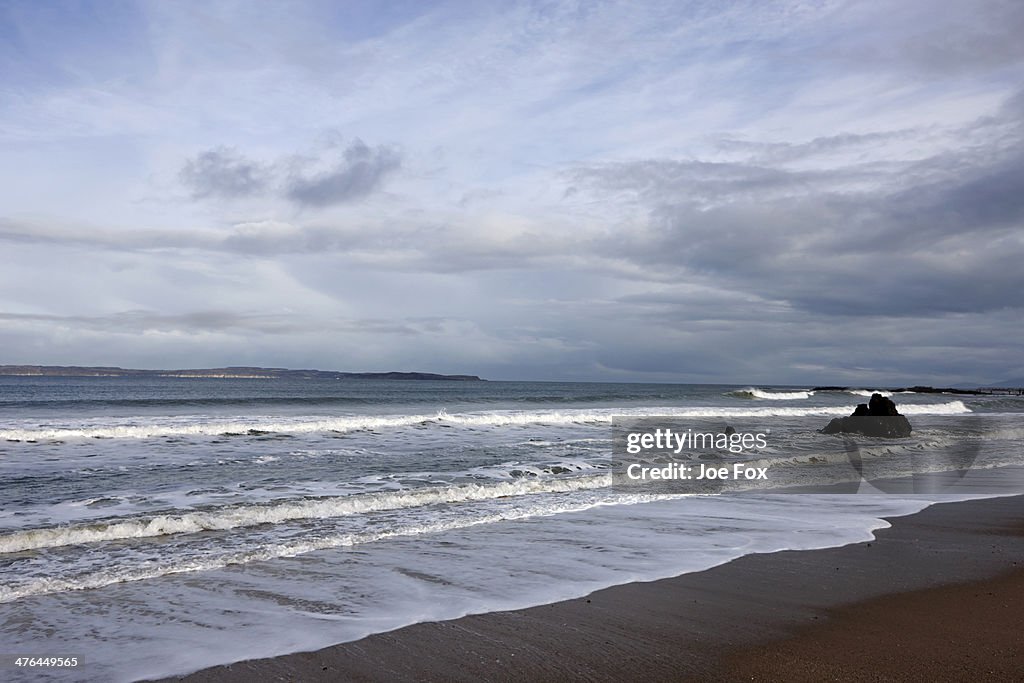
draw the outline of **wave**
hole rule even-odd
[[[845,392],[857,396],[870,397],[876,393],[885,397],[889,397],[893,396],[893,392],[882,390],[878,390],[850,389]],[[913,392],[899,392],[902,393],[915,393]]]
[[[787,417],[847,415],[852,411],[850,406],[784,407],[709,407],[688,408],[668,407],[589,409],[557,411],[510,411],[449,414],[443,410],[433,415],[355,416],[284,421],[271,417],[225,422],[196,417],[184,422],[13,429],[0,430],[0,440],[15,441],[36,441],[93,438],[149,438],[183,436],[260,436],[268,434],[341,433],[418,426],[456,426],[468,428],[488,428],[514,426],[588,424],[611,424],[615,417],[739,418],[744,417]],[[952,415],[972,412],[961,400],[946,403],[924,404],[900,404],[902,414]]]
[[[579,512],[603,505],[630,505],[680,497],[676,495],[637,494],[631,495],[622,494],[614,498],[580,502],[572,501],[545,502],[541,505],[519,507],[469,519],[449,519],[426,524],[415,524],[379,532],[337,535],[269,545],[250,550],[215,556],[181,560],[156,567],[148,566],[141,568],[114,568],[72,578],[43,578],[31,580],[19,586],[0,586],[0,604],[35,595],[101,588],[113,584],[145,580],[178,574],[219,569],[230,566],[297,556],[315,551],[354,546],[394,538],[436,533],[501,522]]]
[[[243,421],[211,421],[201,418],[190,418],[196,421],[70,427],[64,428],[20,429],[0,430],[0,438],[12,441],[87,438],[146,438],[180,436],[226,436],[259,435],[275,433],[347,432],[413,425],[438,420],[442,414],[433,417],[428,415],[408,416],[357,416],[341,418],[325,418],[309,420],[280,421],[270,417]]]
[[[292,500],[267,504],[246,504],[179,514],[139,517],[86,524],[25,530],[0,536],[0,554],[101,542],[225,530],[310,519],[321,519],[433,505],[473,502],[546,493],[561,493],[606,487],[612,482],[609,474],[562,478],[531,478],[496,484],[471,484],[340,496],[323,499]]]
[[[744,389],[727,392],[727,395],[743,398],[747,398],[767,400],[797,400],[810,398],[816,392],[808,390],[802,390],[786,392],[771,392],[754,387],[749,387]]]
[[[993,396],[976,399],[977,402],[972,402],[978,412],[1011,414],[1020,415],[1024,410],[1024,397],[1014,396]]]

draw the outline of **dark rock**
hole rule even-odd
[[[892,400],[877,393],[871,396],[868,404],[869,412],[868,414],[872,416],[900,416],[895,404]]]
[[[851,416],[833,419],[821,432],[826,434],[847,433],[855,433],[873,437],[898,438],[910,436],[912,428],[906,417],[899,414],[895,404],[891,399],[876,393],[872,395],[868,404],[859,404]]]

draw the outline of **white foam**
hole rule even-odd
[[[909,415],[951,415],[971,413],[972,412],[961,400],[956,400],[950,402],[938,404],[908,404],[904,403],[899,405],[898,409],[902,414]]]
[[[810,398],[816,392],[809,390],[803,390],[784,392],[774,392],[768,391],[755,387],[749,387],[744,389],[735,391],[728,393],[738,396],[766,400],[797,400]]]
[[[251,431],[258,432],[289,433],[346,432],[399,427],[440,420],[443,413],[437,415],[357,416],[337,418],[287,421],[271,418],[241,421],[211,421],[196,417],[192,421],[115,425],[85,426],[58,428],[17,429],[0,430],[0,439],[25,441],[43,439],[105,438],[146,438],[196,435],[200,436],[245,435]]]
[[[151,517],[136,517],[101,523],[41,528],[21,531],[0,536],[0,553],[10,553],[39,549],[136,538],[143,538],[282,523],[305,519],[322,519],[431,505],[472,502],[545,493],[561,493],[607,487],[611,482],[609,474],[564,478],[531,478],[493,484],[472,484],[339,496],[326,499],[288,501],[269,504],[243,504],[206,511]]]
[[[859,396],[870,397],[874,394],[879,394],[885,397],[891,397],[894,393],[887,391],[879,390],[850,389],[852,390],[847,390],[847,393]],[[914,393],[912,392],[900,392],[903,393]]]
[[[666,407],[648,407],[624,409],[585,409],[554,411],[500,411],[451,414],[441,411],[435,415],[353,416],[322,419],[299,418],[292,421],[268,418],[226,422],[197,418],[185,422],[39,428],[21,428],[0,430],[0,440],[31,441],[45,439],[110,438],[114,439],[180,436],[216,436],[226,434],[246,435],[251,431],[293,434],[341,432],[393,429],[417,425],[445,425],[472,428],[489,428],[514,426],[588,424],[610,424],[616,416],[639,417],[654,416],[702,418],[707,417],[790,417],[821,415],[848,415],[850,407],[727,407],[709,406],[690,408]],[[935,404],[900,404],[900,411],[906,414],[952,415],[971,412],[961,400]]]
[[[40,578],[18,586],[0,586],[0,603],[9,602],[34,595],[101,588],[112,584],[148,580],[176,574],[213,570],[235,565],[292,557],[321,550],[359,545],[397,537],[422,535],[502,522],[585,511],[595,507],[613,505],[631,505],[683,497],[676,495],[623,495],[613,499],[583,502],[559,501],[508,509],[501,512],[465,519],[452,519],[425,524],[416,524],[381,532],[337,535],[287,543],[273,544],[252,550],[186,560],[155,567],[113,568],[73,578]]]

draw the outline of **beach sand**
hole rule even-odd
[[[722,671],[722,680],[767,681],[872,681],[887,680],[954,681],[975,680],[1024,681],[1024,568],[999,578],[887,596],[829,611],[824,625],[801,628],[792,638],[746,649],[726,659]]]
[[[934,505],[919,514],[892,519],[893,527],[876,532],[876,540],[837,548],[750,555],[709,570],[649,583],[633,583],[602,590],[584,598],[515,611],[468,616],[451,621],[423,623],[317,651],[209,668],[179,679],[197,683],[213,681],[557,681],[804,680],[1024,680],[1024,496]]]

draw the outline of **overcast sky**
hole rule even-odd
[[[343,2],[26,2],[0,2],[0,363],[112,365],[155,368],[239,365],[472,373],[495,379],[876,384],[992,382],[1024,373],[1024,2],[902,0],[887,2]]]

